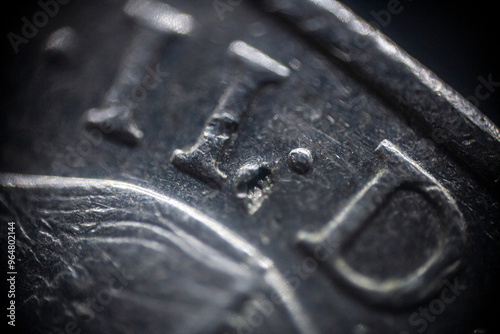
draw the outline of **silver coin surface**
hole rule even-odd
[[[337,333],[470,333],[494,328],[487,302],[500,296],[498,282],[500,146],[500,131],[479,110],[402,49],[339,2],[331,0],[190,1],[168,0],[89,1],[69,3],[53,0],[54,6],[39,11],[62,11],[42,27],[38,17],[27,18],[25,33],[33,26],[40,34],[37,39],[13,40],[19,51],[20,85],[6,100],[0,151],[0,219],[3,240],[15,234],[15,259],[15,286],[16,323],[27,333]]]

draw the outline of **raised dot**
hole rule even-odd
[[[302,148],[298,148],[291,151],[288,156],[288,162],[291,169],[295,172],[301,174],[305,174],[310,170],[312,166],[313,160],[311,152],[307,149]]]

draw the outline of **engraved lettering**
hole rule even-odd
[[[277,83],[290,75],[290,70],[260,51],[240,41],[235,41],[229,47],[228,52],[236,66],[238,73],[230,83],[221,97],[217,106],[207,122],[203,132],[194,146],[186,150],[176,150],[173,155],[172,162],[178,168],[220,187],[226,178],[225,174],[218,169],[216,162],[224,147],[236,130],[249,103],[258,88],[267,83]]]
[[[434,178],[408,157],[389,141],[384,140],[375,151],[382,156],[386,166],[365,186],[335,218],[319,231],[313,232],[299,231],[298,236],[298,243],[305,252],[312,255],[321,254],[320,264],[329,272],[372,302],[396,306],[415,303],[427,297],[438,290],[447,276],[451,274],[461,263],[461,256],[465,246],[465,225],[463,217],[456,204],[446,189]],[[341,252],[356,236],[359,231],[370,222],[370,218],[391,194],[402,186],[408,187],[423,192],[437,207],[443,218],[442,237],[438,248],[425,264],[406,277],[377,280],[366,276],[354,270],[341,256]]]
[[[116,139],[131,144],[136,144],[142,139],[143,133],[138,127],[134,119],[134,111],[140,101],[144,100],[147,94],[146,89],[155,88],[159,82],[152,83],[152,81],[160,79],[161,73],[157,70],[153,71],[151,66],[160,49],[165,43],[169,36],[178,35],[188,35],[194,29],[194,22],[191,16],[180,12],[166,4],[153,0],[129,0],[125,6],[124,12],[138,23],[131,42],[126,51],[112,86],[108,91],[100,108],[91,109],[87,111],[84,118],[89,126],[110,129],[107,134],[111,135]]]

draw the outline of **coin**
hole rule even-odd
[[[15,233],[15,324],[27,332],[166,333],[426,333],[463,332],[493,328],[486,301],[499,296],[496,254],[498,250],[498,182],[500,175],[500,137],[498,128],[474,106],[398,46],[343,5],[334,1],[166,1],[148,0],[67,2],[47,0],[11,39],[18,52],[16,76],[21,83],[6,100],[6,121],[2,124],[0,190],[2,236],[8,239],[10,222]],[[37,29],[37,39],[24,35]]]

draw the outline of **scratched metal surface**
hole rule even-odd
[[[171,0],[167,3],[185,15],[156,2],[95,1],[75,2],[29,45],[16,60],[11,77],[18,89],[4,102],[5,118],[0,153],[0,203],[2,223],[13,220],[18,223],[19,271],[19,315],[31,332],[64,332],[68,322],[89,333],[415,333],[425,326],[425,333],[469,333],[490,326],[489,300],[497,298],[499,231],[498,175],[500,138],[496,127],[437,78],[355,18],[336,2],[288,1],[241,2],[221,20],[212,2]],[[428,307],[448,289],[445,280],[467,286],[439,315],[413,315]],[[150,86],[142,81],[149,73],[154,87],[130,102],[133,90]],[[318,245],[328,246],[332,254],[322,261],[315,251]],[[110,303],[88,304],[105,290]],[[355,42],[362,31],[368,46],[360,48]],[[123,284],[107,288],[111,278]],[[346,52],[345,46],[359,48],[354,52]],[[313,270],[305,259],[316,261]],[[159,77],[150,74],[158,68]]]

